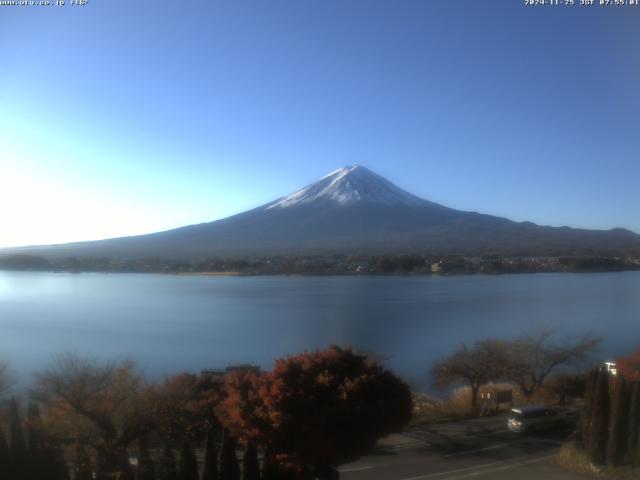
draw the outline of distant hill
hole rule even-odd
[[[515,222],[501,217],[455,210],[423,199],[401,189],[363,166],[343,167],[291,194],[259,207],[221,220],[145,235],[59,245],[6,249],[0,253],[25,253],[53,258],[71,257],[127,259],[156,258],[171,260],[193,260],[214,257],[229,257],[347,253],[421,253],[478,255],[495,254],[519,256],[562,255],[615,255],[640,252],[640,235],[624,229],[596,230],[541,226],[528,222]]]

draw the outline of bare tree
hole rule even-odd
[[[151,428],[144,385],[131,362],[116,362],[103,364],[72,354],[58,356],[50,369],[36,375],[35,386],[32,391],[32,397],[48,407],[49,418],[53,432],[61,441],[72,443],[89,445],[95,449],[99,458],[104,462],[103,468],[107,471],[122,472],[128,469],[128,459],[126,448]]]
[[[563,405],[567,404],[567,399],[584,397],[586,392],[587,380],[587,375],[583,373],[567,373],[563,374],[555,375],[547,380],[545,384],[547,390],[554,394],[557,398],[558,404]]]
[[[497,380],[503,376],[508,355],[509,349],[504,342],[489,339],[476,342],[470,349],[464,343],[451,355],[442,359],[433,366],[432,374],[438,386],[444,388],[456,384],[467,384],[471,390],[471,409],[477,409],[477,398],[480,387],[487,383]]]
[[[554,341],[554,331],[546,330],[540,333],[519,338],[510,343],[509,356],[507,367],[506,378],[518,385],[525,397],[530,397],[537,389],[541,387],[550,373],[559,367],[566,366],[577,366],[586,362],[599,344],[600,339],[589,335],[582,336],[574,340],[568,339],[560,341]]]

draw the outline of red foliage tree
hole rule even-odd
[[[268,436],[271,431],[271,426],[265,406],[259,393],[261,382],[265,380],[265,375],[253,370],[238,369],[225,375],[221,388],[220,400],[215,409],[219,421],[232,435],[246,446],[251,444],[255,445],[266,442]]]
[[[617,372],[622,375],[628,381],[632,382],[636,381],[640,381],[640,349],[631,354],[627,356],[618,358],[615,360]]]
[[[351,350],[333,346],[324,351],[308,352],[278,360],[273,371],[260,382],[260,396],[271,424],[271,430],[266,447],[280,462],[297,471],[325,476],[331,467],[357,459],[371,450],[379,438],[403,427],[409,421],[412,411],[412,399],[410,390],[404,382],[365,355],[355,353]]]

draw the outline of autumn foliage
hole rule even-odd
[[[94,473],[105,479],[145,478],[170,480],[203,478],[225,480],[239,480],[240,472],[236,446],[243,451],[244,480],[283,478],[327,478],[332,476],[332,468],[368,453],[380,438],[404,426],[412,415],[412,397],[408,385],[366,355],[333,345],[325,350],[304,353],[277,360],[272,372],[262,373],[256,368],[235,367],[224,372],[206,371],[199,375],[185,373],[172,376],[155,384],[146,383],[130,362],[103,363],[73,355],[63,355],[47,370],[38,374],[31,395],[44,408],[42,419],[36,406],[29,407],[26,423],[19,419],[17,403],[13,403],[8,443],[0,432],[0,455],[25,456],[33,450],[50,475],[63,462],[61,452],[48,447],[51,442],[65,448],[67,460],[78,478],[92,478]],[[194,450],[207,443],[204,469],[198,465]],[[264,461],[260,472],[259,452]],[[38,479],[46,480],[48,474],[40,474]],[[175,461],[179,451],[179,466]],[[3,447],[7,442],[12,450]],[[137,461],[130,463],[133,454]]]
[[[349,349],[332,346],[326,350],[304,353],[278,360],[273,371],[260,377],[247,375],[230,378],[226,386],[228,397],[220,406],[223,413],[220,417],[230,430],[240,436],[248,432],[251,438],[276,457],[280,464],[299,472],[320,471],[358,458],[372,449],[378,439],[405,425],[411,417],[412,399],[408,386],[393,374],[365,355],[356,353]]]
[[[627,356],[618,358],[615,362],[617,371],[623,376],[626,380],[631,382],[640,381],[640,349],[631,354]]]
[[[239,369],[231,372],[226,375],[222,384],[220,400],[215,409],[217,417],[223,426],[245,445],[252,444],[265,443],[273,430],[262,398],[260,394],[261,385],[267,382],[266,375],[256,371]]]

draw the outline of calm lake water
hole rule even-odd
[[[640,346],[640,272],[593,274],[532,274],[493,276],[425,277],[218,277],[133,274],[88,274],[0,272],[0,358],[7,360],[23,379],[46,366],[56,353],[72,351],[100,358],[133,358],[146,374],[156,378],[173,372],[222,367],[230,363],[255,363],[269,369],[276,357],[335,343],[346,344],[381,355],[388,365],[423,391],[431,362],[460,344],[491,336],[507,338],[545,328],[558,328],[558,334],[570,336],[590,332],[605,337],[598,356],[604,359]]]

